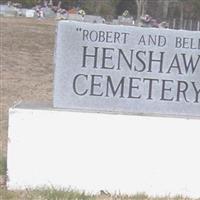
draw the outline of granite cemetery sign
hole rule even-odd
[[[196,117],[200,117],[200,33],[196,32],[134,27],[84,23],[69,21],[62,21],[58,23],[57,38],[57,43],[55,55],[55,62],[56,66],[55,70],[54,93],[54,107],[119,113],[144,114],[157,114],[177,116]]]

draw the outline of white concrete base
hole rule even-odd
[[[69,111],[62,111],[50,109],[26,108],[10,108],[8,158],[8,172],[9,180],[8,185],[9,189],[18,189],[28,187],[47,186],[70,187],[91,192],[98,192],[103,189],[112,192],[118,192],[132,194],[139,192],[145,192],[150,195],[174,195],[178,194],[187,195],[191,197],[200,197],[200,120],[194,120],[146,117],[118,115],[87,113],[81,113]]]

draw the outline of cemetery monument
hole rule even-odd
[[[200,196],[199,185],[200,185],[199,138],[200,123],[198,119],[189,120],[179,119],[130,116],[112,114],[155,115],[192,118],[200,118],[200,37],[199,32],[179,31],[128,26],[119,26],[69,21],[61,21],[58,23],[55,56],[55,66],[54,95],[53,106],[19,105],[10,109],[9,116],[8,172],[9,180],[8,185],[9,189],[33,188],[43,186],[50,186],[65,188],[72,187],[92,193],[96,193],[103,189],[113,193],[130,194],[141,192],[145,192],[150,195],[184,195],[196,198]]]
[[[58,24],[57,43],[55,61],[54,103],[54,107],[63,108],[120,113],[135,114],[153,114],[192,117],[200,117],[200,39],[199,32],[166,30],[164,29],[143,28],[124,26],[117,26],[98,24],[81,23],[70,21],[63,21]]]

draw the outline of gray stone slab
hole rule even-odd
[[[44,16],[47,18],[55,18],[56,16],[56,15],[54,11],[51,11],[53,10],[47,7],[43,9],[44,13]]]
[[[133,17],[128,17],[118,16],[118,18],[119,24],[126,25],[133,25]]]
[[[27,9],[22,8],[21,10],[21,8],[17,10],[17,14],[18,16],[22,16],[25,17],[26,15]]]
[[[113,19],[112,22],[113,25],[119,25],[119,20],[117,19]]]
[[[172,116],[195,117],[200,117],[200,36],[199,32],[170,30],[162,29],[144,28],[129,26],[122,26],[98,24],[93,24],[68,21],[61,21],[58,25],[55,58],[54,104],[54,107],[63,108],[107,112],[131,114],[163,115]]]
[[[105,23],[105,19],[100,16],[86,15],[84,17],[84,22],[97,23]]]
[[[83,17],[81,15],[77,14],[68,14],[67,17],[68,20],[81,21],[83,21]]]
[[[10,7],[6,5],[0,5],[0,14],[5,17],[13,17],[17,16],[17,9],[14,7],[10,6]]]

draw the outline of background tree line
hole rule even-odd
[[[200,20],[200,0],[56,0],[52,0],[54,5],[57,5],[59,1],[63,2],[62,3],[62,7],[68,9],[75,7],[79,7],[85,10],[87,14],[100,15],[104,17],[114,17],[118,16],[122,14],[124,10],[129,10],[130,15],[134,16],[135,19],[140,17],[141,15],[148,14],[152,16],[157,19],[166,20],[172,18],[179,18],[181,22],[184,19],[189,19]],[[45,0],[13,0],[13,2],[17,2],[22,3],[22,5],[26,7],[30,7],[42,2]],[[2,0],[5,2],[7,0]]]

